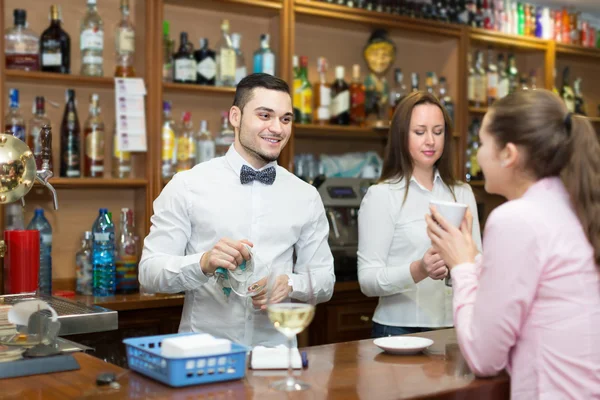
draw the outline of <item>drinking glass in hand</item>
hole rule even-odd
[[[310,272],[308,267],[304,267],[302,271],[296,271],[302,282],[302,286],[306,291],[302,301],[290,298],[291,291],[288,282],[291,275],[291,267],[275,266],[270,269],[267,282],[267,311],[269,318],[276,329],[287,337],[289,350],[288,355],[288,375],[286,379],[273,382],[270,386],[276,390],[287,391],[296,391],[308,389],[310,385],[294,378],[292,360],[294,337],[305,329],[311,322],[314,316],[315,308],[315,298],[313,292]]]

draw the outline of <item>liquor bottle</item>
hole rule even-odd
[[[360,77],[360,66],[354,63],[352,71],[352,81],[350,85],[350,100],[351,104],[350,111],[350,123],[354,125],[364,126],[365,122],[365,86]]]
[[[4,35],[5,45],[6,69],[13,69],[31,71],[35,71],[39,70],[39,39],[38,35],[27,27],[26,20],[26,11],[22,9],[16,9],[13,11],[14,21],[14,27],[8,30]]]
[[[116,28],[115,33],[116,64],[115,77],[136,77],[134,66],[135,44],[135,30],[132,22],[130,18],[129,0],[121,0],[120,6],[121,12],[121,19]]]
[[[574,12],[570,14],[570,28],[569,26],[571,44],[577,45],[581,45],[580,27],[581,20],[579,12]]]
[[[43,208],[36,208],[34,212],[34,216],[28,225],[26,230],[38,230],[40,239],[39,256],[39,278],[38,282],[40,294],[50,296],[52,293],[52,258],[51,254],[52,248],[52,228],[49,222],[45,216]]]
[[[513,92],[517,91],[519,82],[518,75],[519,77],[519,72],[516,64],[516,60],[514,54],[508,54],[508,68],[507,72],[509,81],[509,93],[513,93]]]
[[[536,90],[537,88],[537,78],[535,69],[533,69],[530,71],[529,78],[529,89],[532,90]]]
[[[84,124],[84,177],[102,178],[104,174],[105,132],[105,127],[100,115],[99,95],[94,93],[90,96],[89,115]]]
[[[80,127],[76,109],[75,92],[73,89],[66,89],[66,104],[61,126],[61,159],[60,176],[72,178],[81,176],[80,141]]]
[[[466,181],[469,182],[481,180],[483,179],[483,175],[480,167],[477,160],[477,156],[479,145],[479,140],[478,133],[481,126],[481,122],[478,118],[474,118],[469,128],[468,145],[467,149],[466,176]]]
[[[139,291],[138,276],[138,251],[134,233],[135,227],[133,210],[126,208],[122,208],[120,216],[120,232],[116,247],[116,258],[115,262],[116,266],[116,294],[130,294]]]
[[[561,91],[561,96],[566,105],[569,112],[574,113],[575,111],[575,96],[573,90],[570,85],[569,80],[569,67],[565,67],[563,71],[563,79]]]
[[[191,169],[196,163],[196,156],[197,152],[195,140],[195,136],[193,130],[190,112],[184,112],[182,115],[182,120],[181,129],[178,137],[176,150],[177,154],[177,166],[176,171],[179,172],[185,171]]]
[[[174,82],[181,83],[192,83],[196,82],[197,76],[197,65],[192,50],[192,45],[188,41],[188,36],[187,32],[180,32],[180,44],[178,52],[174,56]]]
[[[40,39],[41,55],[41,70],[47,72],[54,72],[66,74],[70,74],[70,37],[61,27],[61,21],[58,6],[52,5],[50,9],[50,16],[51,22],[49,27],[42,34]]]
[[[254,64],[253,73],[264,73],[272,75],[275,75],[275,57],[274,53],[270,50],[269,44],[270,34],[261,34],[260,39],[260,48],[255,51],[253,59],[254,59]]]
[[[231,127],[229,123],[229,119],[228,112],[224,111],[222,114],[222,125],[221,130],[219,134],[215,140],[215,147],[216,157],[220,157],[225,155],[235,140],[235,132]]]
[[[344,66],[336,66],[335,71],[335,75],[336,79],[331,86],[332,99],[331,108],[331,123],[338,125],[348,125],[350,122],[350,99],[349,86],[344,80]]]
[[[585,104],[581,90],[581,86],[582,78],[578,77],[575,80],[573,84],[574,94],[574,112],[577,114],[587,116]]]
[[[236,57],[235,58],[235,85],[237,85],[241,80],[247,76],[247,70],[246,65],[245,58],[241,50],[241,34],[237,33],[231,34],[232,46],[235,52]]]
[[[176,129],[175,122],[172,117],[172,109],[171,102],[167,101],[163,101],[163,110],[162,139],[161,163],[162,167],[162,179],[169,179],[175,174],[176,160]]]
[[[29,131],[27,135],[27,145],[32,151],[34,155],[36,163],[36,169],[39,170],[42,168],[42,159],[41,154],[42,148],[40,136],[43,125],[51,125],[51,120],[45,115],[45,99],[41,96],[37,96],[35,99],[35,112],[28,125],[29,127]],[[50,158],[49,167],[51,171],[53,168],[52,152],[50,152]]]
[[[425,87],[427,92],[431,94],[434,94],[434,86],[436,85],[437,79],[435,73],[431,72],[427,72],[426,74]]]
[[[208,129],[208,124],[206,120],[202,120],[200,124],[200,129],[196,138],[197,153],[196,158],[197,163],[209,161],[215,157],[216,151],[216,145],[211,133]]]
[[[196,82],[197,84],[214,86],[216,78],[216,56],[214,51],[209,49],[208,44],[208,38],[201,38],[199,44],[199,49],[194,52],[194,56],[196,63]]]
[[[541,7],[533,7],[535,11],[535,27],[533,35],[538,38],[542,38],[543,36],[544,20],[544,15],[543,8]]]
[[[497,59],[498,73],[498,82],[497,99],[500,99],[508,95],[509,91],[509,80],[506,63],[503,54],[499,54]]]
[[[562,34],[562,43],[569,44],[570,44],[570,17],[568,11],[566,7],[564,7],[562,11],[561,16],[562,22],[561,20]]]
[[[130,178],[132,171],[132,166],[131,153],[128,151],[122,151],[120,147],[119,139],[117,130],[115,124],[113,127],[113,140],[112,177],[122,179]]]
[[[403,81],[403,73],[401,68],[396,68],[394,71],[395,84],[390,93],[389,100],[390,100],[389,115],[389,119],[392,120],[394,112],[396,107],[400,102],[407,94],[407,90],[406,86]]]
[[[475,107],[485,107],[487,104],[487,81],[486,72],[484,68],[484,62],[483,53],[480,51],[476,51],[475,76]]]
[[[487,80],[487,104],[491,106],[498,98],[498,67],[494,63],[493,57],[493,53],[491,47],[488,47],[488,57]]]
[[[526,21],[525,8],[523,3],[519,2],[517,5],[517,34],[521,36],[525,35]]]
[[[519,90],[529,90],[528,84],[527,81],[527,76],[526,74],[522,74],[520,77],[519,82]]]
[[[114,296],[116,289],[115,254],[115,240],[114,225],[111,219],[108,215],[108,210],[102,207],[99,211],[99,215],[92,227],[92,257],[93,279],[93,296]]]
[[[414,92],[419,91],[419,74],[413,72],[411,75],[411,92]]]
[[[493,30],[494,22],[493,17],[493,13],[491,5],[492,5],[491,0],[483,0],[482,6],[483,8],[483,25],[484,29],[489,30]]]
[[[174,41],[170,37],[170,26],[169,21],[163,21],[163,68],[162,70],[163,82],[173,82],[173,63]]]
[[[467,80],[467,84],[468,88],[467,93],[468,102],[469,106],[474,107],[476,103],[476,97],[475,93],[476,87],[476,79],[475,70],[473,66],[473,56],[471,52],[468,52],[467,55],[468,75]]]
[[[104,37],[103,22],[97,11],[96,4],[96,0],[87,0],[88,9],[81,25],[80,32],[81,66],[81,75],[90,76],[103,76],[103,51]]]
[[[319,57],[317,61],[317,69],[319,76],[319,81],[315,84],[314,89],[315,106],[314,109],[314,121],[319,124],[323,125],[329,123],[331,118],[331,86],[326,80],[326,75],[328,66],[327,61],[324,57]]]
[[[92,295],[92,262],[91,258],[92,254],[92,231],[86,231],[83,236],[80,249],[76,252],[76,293],[80,295]]]
[[[229,32],[229,20],[223,20],[221,27],[222,33],[220,41],[217,47],[217,54],[216,58],[217,66],[217,73],[216,86],[228,86],[230,87],[235,86],[236,58],[235,50],[232,45],[232,41]]]
[[[532,35],[531,30],[532,32],[531,19],[531,8],[528,4],[524,4],[523,6],[524,16],[524,26],[523,35],[526,36],[530,36]]]
[[[300,93],[299,89],[301,85],[300,73],[299,66],[299,59],[297,55],[293,55],[292,60],[293,71],[292,88],[292,101],[293,105],[294,121],[300,121]]]
[[[299,105],[299,118],[296,122],[300,124],[308,124],[312,123],[313,115],[313,89],[308,77],[308,56],[300,56],[299,82],[299,86],[294,88],[294,97]]]
[[[25,142],[26,130],[25,121],[20,111],[19,106],[19,90],[11,88],[9,91],[9,108],[4,118],[5,122],[5,132],[11,132],[13,136]]]
[[[448,91],[446,78],[442,76],[439,79],[439,84],[438,91],[439,89],[438,97],[441,103],[445,108],[451,120],[454,121],[454,117],[455,111],[454,103]]]

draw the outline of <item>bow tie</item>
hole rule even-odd
[[[244,164],[241,169],[240,176],[240,181],[242,184],[246,184],[256,180],[264,184],[269,185],[273,185],[276,175],[276,169],[272,166],[265,169],[261,171],[257,171],[251,168]]]

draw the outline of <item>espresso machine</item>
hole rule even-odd
[[[337,281],[357,281],[358,217],[358,212],[362,200],[370,186],[376,182],[372,179],[358,178],[340,178],[330,177],[320,181],[317,189],[322,199],[330,228],[328,242],[334,257],[334,269]]]

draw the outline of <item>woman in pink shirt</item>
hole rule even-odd
[[[453,302],[454,320],[461,351],[472,370],[477,376],[492,376],[506,368],[511,376],[511,398],[516,399],[600,399],[600,145],[592,126],[585,118],[571,115],[559,97],[545,90],[515,92],[495,103],[484,117],[480,133],[481,146],[477,157],[484,174],[486,191],[504,196],[509,201],[493,211],[484,228],[483,255],[478,256],[470,233],[472,218],[468,213],[459,231],[432,208],[432,216],[427,216],[428,233],[434,247],[450,269],[454,288]]]

